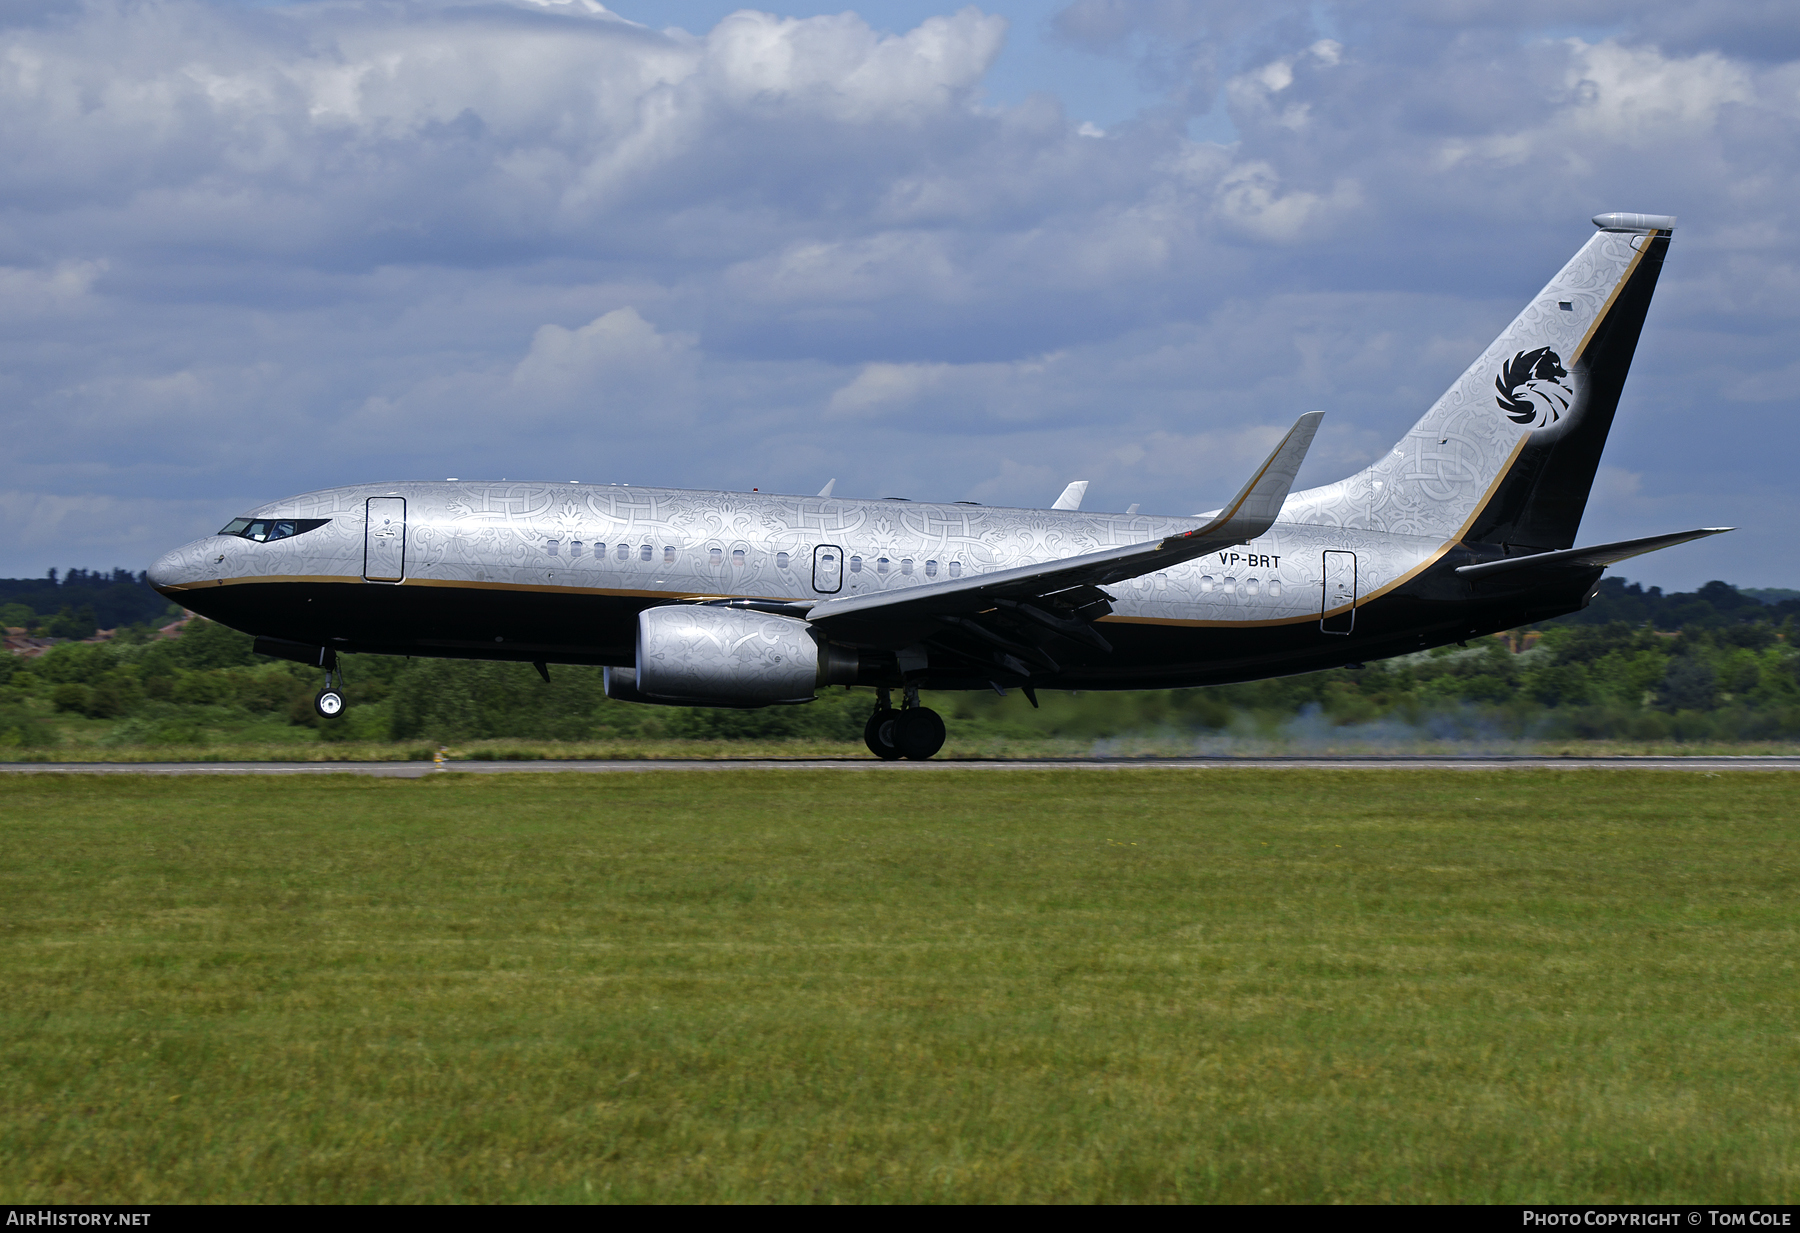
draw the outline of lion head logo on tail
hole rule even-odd
[[[1571,406],[1575,397],[1575,392],[1558,354],[1547,346],[1518,354],[1504,365],[1494,384],[1498,392],[1497,404],[1516,423],[1538,429],[1556,423]]]

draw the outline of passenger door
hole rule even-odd
[[[823,594],[835,594],[841,590],[843,582],[843,554],[841,548],[835,545],[820,545],[815,548],[813,568],[813,585],[815,592]]]
[[[1320,629],[1323,633],[1347,635],[1351,633],[1354,627],[1357,592],[1357,569],[1355,553],[1347,551],[1326,550],[1323,554],[1323,574]]]
[[[397,582],[404,578],[406,509],[405,498],[377,497],[366,501],[367,517],[365,532],[365,564],[363,575],[369,581]]]

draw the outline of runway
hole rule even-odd
[[[924,773],[954,771],[995,772],[1061,770],[1101,771],[1212,770],[1648,770],[1688,772],[1800,771],[1800,756],[1595,757],[1479,756],[1373,756],[1213,757],[1150,759],[947,760],[882,762],[870,759],[625,760],[547,761],[456,761],[437,766],[429,762],[324,762],[0,763],[0,772],[18,774],[256,775],[321,775],[346,774],[390,778],[420,778],[437,774],[580,773],[613,773],[667,771],[820,770],[872,773]]]

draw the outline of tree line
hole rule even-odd
[[[49,569],[43,578],[0,579],[0,626],[25,629],[28,633],[68,640],[90,639],[99,629],[113,629],[179,618],[182,611],[148,586],[146,574],[116,568],[110,571],[71,569],[59,576],[59,570]]]
[[[1719,582],[1674,595],[1609,577],[1588,609],[1545,625],[1352,669],[1200,689],[1124,693],[1040,694],[1042,709],[988,694],[938,694],[931,703],[969,731],[999,735],[1103,738],[1130,733],[1268,729],[1303,715],[1325,725],[1402,723],[1429,734],[1658,741],[1800,740],[1800,595],[1749,593]],[[72,740],[172,745],[256,739],[456,742],[487,739],[593,741],[614,738],[858,741],[872,701],[868,690],[829,690],[815,704],[743,711],[638,706],[605,699],[599,669],[553,665],[548,685],[528,665],[345,655],[349,712],[338,720],[320,720],[312,710],[320,672],[253,654],[250,636],[198,619],[176,640],[153,638],[149,626],[126,627],[112,642],[60,644],[36,659],[0,656],[0,747],[43,748]],[[102,589],[143,584],[89,574]]]

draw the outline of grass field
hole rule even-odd
[[[1107,739],[963,735],[953,728],[939,760],[1124,759],[1296,756],[1521,756],[1586,758],[1626,756],[1800,756],[1800,743],[1775,741],[1757,742],[1498,741],[1362,740],[1350,729],[1341,739],[1312,741],[1214,739],[1135,733]],[[626,739],[560,742],[510,738],[461,742],[446,748],[450,762],[636,760],[875,759],[862,741]],[[438,748],[429,742],[327,742],[294,740],[276,743],[225,741],[195,745],[118,745],[73,742],[43,747],[0,746],[0,763],[131,763],[244,761],[312,762],[431,761]]]
[[[810,771],[429,777],[419,780],[9,777],[1,783],[0,1201],[1653,1201],[1800,1201],[1800,775],[1777,773],[1150,770],[875,776]]]

